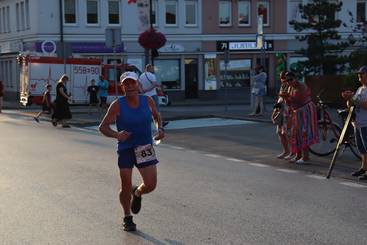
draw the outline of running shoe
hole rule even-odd
[[[366,172],[367,171],[362,168],[356,171],[351,174],[352,176],[357,177],[362,175],[366,173]]]
[[[133,186],[132,189],[132,194],[131,209],[132,213],[136,214],[139,213],[139,212],[141,208],[141,204],[142,198],[141,196],[139,197],[135,195],[135,192],[138,188],[138,186]]]
[[[123,223],[123,230],[126,231],[136,231],[136,225],[133,221],[133,216],[126,216],[125,218],[124,216]]]
[[[33,117],[36,122],[39,123],[39,119],[37,117]]]

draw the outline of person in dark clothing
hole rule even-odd
[[[52,106],[51,98],[51,94],[50,94],[52,86],[49,84],[47,84],[46,87],[46,89],[43,95],[42,102],[42,111],[39,112],[34,118],[35,121],[38,122],[39,122],[39,117],[43,114],[51,114],[53,109]]]
[[[56,97],[54,109],[54,112],[52,116],[52,124],[56,127],[59,121],[64,128],[70,127],[66,122],[66,120],[73,118],[72,117],[69,106],[68,100],[71,100],[71,95],[67,93],[67,90],[66,85],[69,79],[68,75],[63,74],[57,83],[56,90]]]
[[[98,108],[99,103],[98,96],[99,86],[96,86],[96,82],[93,78],[91,81],[91,85],[87,87],[87,92],[89,95],[89,114],[91,113],[91,109],[93,106]]]

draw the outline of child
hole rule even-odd
[[[99,102],[99,101],[97,96],[99,88],[96,84],[96,82],[93,78],[91,81],[91,85],[87,87],[87,92],[89,95],[89,115],[91,112],[91,107],[94,106],[98,108]]]
[[[51,94],[50,94],[52,86],[49,84],[47,84],[46,87],[46,89],[43,95],[42,102],[42,111],[37,114],[34,118],[35,121],[38,122],[39,122],[39,118],[43,113],[50,114],[51,114],[52,109]]]

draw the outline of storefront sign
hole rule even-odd
[[[71,47],[73,53],[113,53],[113,49],[111,48],[106,47],[105,43],[103,42],[75,42],[71,43],[68,43]],[[38,52],[50,51],[52,47],[47,44],[41,45],[45,42],[36,42],[35,45],[35,51]],[[121,45],[117,46],[116,48],[116,52],[119,53],[124,52],[124,46],[122,42]],[[33,48],[31,44],[27,44],[25,47],[25,50],[33,51]],[[56,44],[55,46],[55,52],[56,50]]]
[[[183,46],[179,44],[169,43],[171,44],[167,44],[158,50],[160,51],[158,52],[184,52],[184,50],[185,50]]]
[[[231,51],[243,51],[247,50],[252,51],[258,50],[256,41],[217,41],[217,51],[222,51],[222,52],[227,49]],[[265,41],[265,49],[268,50],[273,50],[273,41],[271,40],[269,41]]]
[[[41,49],[42,53],[47,54],[52,54],[56,52],[56,43],[54,41],[50,40],[46,40],[41,43]]]

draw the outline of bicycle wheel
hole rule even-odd
[[[341,129],[337,124],[324,121],[319,121],[318,123],[319,137],[319,143],[311,145],[309,150],[313,154],[319,156],[326,156],[331,154],[335,152],[336,147],[341,133]]]
[[[361,156],[361,155],[357,147],[357,145],[355,140],[354,131],[351,131],[353,132],[349,134],[347,139],[347,143],[352,153],[360,160],[362,159]]]

